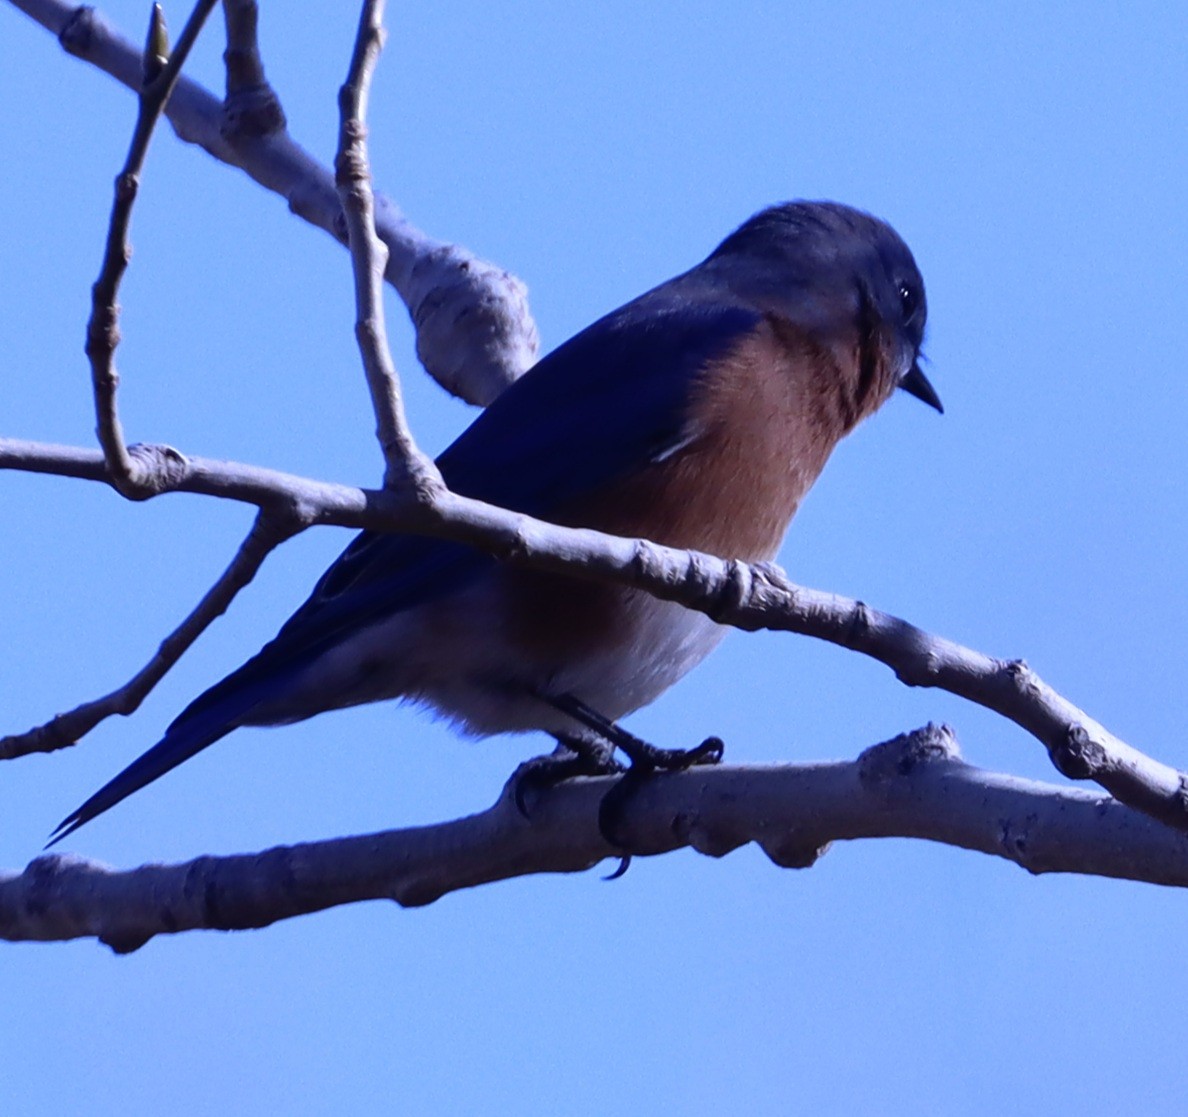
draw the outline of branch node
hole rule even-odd
[[[451,245],[429,250],[408,265],[406,252],[389,232],[381,237],[393,250],[389,279],[401,290],[416,331],[416,352],[425,368],[448,392],[485,407],[536,360],[540,340],[527,306],[527,293],[524,284],[506,271],[474,257]],[[335,233],[344,240],[336,218]],[[377,210],[384,199],[376,198]]]
[[[712,827],[706,823],[699,813],[679,811],[671,819],[671,831],[678,841],[689,846],[699,853],[715,858],[721,858],[746,844],[750,838],[741,836],[722,827]]]
[[[1038,692],[1039,688],[1038,679],[1024,659],[1015,659],[1003,664],[1002,668],[1013,687],[1022,695],[1032,699]]]
[[[145,945],[154,937],[153,933],[137,932],[114,932],[98,934],[98,942],[110,948],[116,955],[125,955],[133,953]]]
[[[729,560],[725,565],[725,576],[721,581],[711,605],[706,611],[710,619],[718,623],[728,623],[739,614],[747,610],[754,588],[754,581],[750,564],[737,560]],[[691,556],[690,568],[696,568],[700,576],[704,577],[702,570],[703,564],[697,562],[698,556]]]
[[[947,725],[930,723],[925,726],[867,748],[858,757],[859,779],[863,786],[871,789],[890,785],[913,774],[918,767],[944,762],[960,761],[961,755],[954,731]]]
[[[1053,765],[1066,777],[1074,780],[1093,779],[1100,773],[1106,764],[1107,756],[1105,749],[1093,739],[1089,732],[1082,725],[1072,725],[1050,750],[1050,755]]]
[[[58,40],[63,49],[69,54],[85,59],[92,50],[96,21],[99,17],[93,7],[85,5],[76,8],[67,20],[58,35]]]
[[[351,204],[360,208],[367,202],[367,195],[360,193],[358,188],[364,184],[370,183],[370,167],[364,142],[368,135],[367,125],[357,120],[343,121],[342,128],[344,145],[335,157],[335,183],[341,193],[348,194]]]
[[[139,173],[134,171],[123,171],[115,177],[115,188],[116,198],[120,203],[129,204],[134,201],[138,193],[140,178]],[[120,251],[125,264],[131,257],[131,246],[125,242],[120,245]]]
[[[1033,875],[1040,875],[1040,871],[1031,862],[1031,830],[1039,821],[1037,814],[1031,813],[1015,821],[1008,818],[1001,819],[999,829],[999,845],[1004,856]]]
[[[780,868],[795,869],[805,869],[813,867],[819,859],[829,851],[832,845],[830,841],[818,842],[808,839],[794,830],[759,842],[759,846],[772,862]]]
[[[52,908],[57,901],[61,878],[74,866],[85,863],[83,858],[67,853],[43,853],[28,863],[22,875],[29,881],[29,888],[24,907],[29,916],[41,917]]]
[[[235,148],[284,131],[288,124],[278,96],[266,79],[258,41],[259,6],[252,0],[228,0],[224,4],[227,45],[223,57],[226,73],[226,95],[222,105],[219,126],[220,136]]]
[[[440,886],[423,879],[402,881],[392,889],[391,899],[401,907],[407,909],[427,906],[439,900],[444,893]]]
[[[869,635],[872,625],[871,612],[869,606],[861,600],[855,600],[850,611],[850,622],[842,645],[852,650],[861,646]]]
[[[146,472],[150,474],[162,491],[167,488],[175,488],[186,480],[190,470],[189,461],[182,452],[171,446],[164,444],[148,444],[136,443],[128,447],[130,456],[138,462]]]
[[[189,461],[181,452],[170,446],[153,444],[132,444],[127,449],[130,469],[127,474],[110,473],[108,478],[112,486],[125,498],[136,501],[142,501],[170,491],[174,491],[186,482],[190,475],[191,469]]]
[[[752,570],[755,582],[761,584],[778,592],[782,595],[788,595],[795,596],[800,588],[789,580],[787,573],[781,566],[773,561],[763,561],[753,565]]]
[[[663,557],[647,539],[639,539],[634,541],[631,551],[629,567],[633,577],[643,581],[653,581],[665,569]],[[685,572],[685,578],[687,581],[692,568],[687,564]]]
[[[266,138],[285,131],[287,127],[287,118],[276,92],[268,82],[253,86],[237,88],[227,96],[223,103],[219,127],[220,134],[232,147]],[[228,57],[227,62],[230,69],[231,61]]]

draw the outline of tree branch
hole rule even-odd
[[[132,500],[152,495],[150,485],[152,476],[142,477],[126,447],[115,400],[119,381],[114,358],[119,339],[117,298],[120,284],[132,254],[128,237],[133,207],[139,190],[140,179],[152,134],[200,30],[217,0],[199,0],[170,58],[161,7],[154,4],[143,63],[136,124],[126,161],[115,182],[115,193],[100,273],[92,289],[92,312],[87,326],[85,350],[91,365],[98,434],[113,488]]]
[[[25,733],[0,738],[0,760],[36,753],[52,752],[75,744],[101,722],[116,714],[128,715],[134,712],[156,685],[209,625],[226,610],[238,592],[251,582],[269,553],[305,526],[296,521],[261,512],[228,568],[177,629],[166,637],[145,667],[120,688],[99,699],[85,703]]]
[[[930,726],[868,749],[856,761],[819,764],[697,768],[650,779],[623,807],[623,828],[635,851],[656,854],[687,846],[717,858],[751,841],[782,867],[808,868],[834,840],[882,837],[922,838],[1002,857],[1034,873],[1074,872],[1188,887],[1188,838],[1099,795],[1045,785],[971,767],[960,759],[951,730]],[[612,778],[569,780],[532,802],[531,821],[523,819],[507,789],[489,811],[441,824],[271,849],[252,855],[205,857],[177,865],[149,865],[123,872],[77,857],[53,854],[35,858],[22,874],[0,875],[0,939],[54,941],[93,936],[122,954],[137,949],[154,936],[198,929],[239,930],[362,900],[389,899],[407,908],[427,904],[453,891],[528,874],[583,871],[618,852],[599,833],[598,808]]]
[[[226,74],[226,95],[223,105],[222,134],[232,143],[261,138],[283,132],[288,125],[278,96],[266,79],[258,42],[258,7],[254,0],[223,0],[227,45],[224,55]]]
[[[540,342],[522,282],[507,271],[477,257],[464,248],[434,239],[410,223],[390,199],[376,196],[376,227],[390,254],[384,276],[404,301],[416,330],[417,355],[428,372],[444,389],[473,403],[486,405],[535,361]],[[197,82],[183,76],[168,103],[166,115],[180,139],[199,146],[223,163],[240,168],[267,189],[285,198],[293,213],[345,243],[346,229],[332,173],[290,138],[281,113],[273,126],[258,127],[252,106],[233,96],[226,105]],[[142,52],[108,24],[93,7],[75,7],[63,0],[9,0],[16,7],[56,35],[67,52],[99,68],[132,90],[140,89]]]
[[[1119,739],[1041,680],[1022,660],[1003,661],[922,630],[901,619],[868,607],[865,603],[795,586],[777,566],[758,568],[759,577],[736,609],[725,612],[724,621],[741,628],[763,628],[805,632],[885,662],[905,685],[943,689],[992,710],[1016,723],[1043,743],[1055,768],[1070,779],[1095,781],[1123,803],[1183,831],[1188,831],[1188,775],[1145,755]]]
[[[385,489],[404,489],[427,501],[445,488],[435,464],[418,450],[404,414],[400,384],[388,342],[383,309],[382,280],[388,251],[376,234],[374,197],[372,193],[365,116],[371,81],[383,43],[383,0],[365,0],[348,75],[339,95],[340,129],[336,162],[336,181],[346,220],[356,296],[356,336],[377,421],[377,433],[385,463]]]

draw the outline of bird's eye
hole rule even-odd
[[[904,325],[911,324],[917,315],[919,310],[920,301],[918,292],[912,287],[907,284],[900,284],[899,289]]]

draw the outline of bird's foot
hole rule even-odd
[[[694,766],[715,765],[721,761],[725,745],[719,737],[708,737],[693,749],[663,749],[637,739],[630,751],[620,743],[619,747],[629,756],[631,763],[627,771],[604,796],[599,807],[599,829],[605,839],[618,848],[628,850],[629,846],[623,835],[623,818],[628,803],[640,789],[659,774],[684,771]],[[608,879],[615,879],[623,873],[630,861],[630,854],[626,854],[619,868]]]
[[[609,844],[623,851],[618,868],[605,879],[616,879],[626,872],[632,856],[622,833],[623,814],[627,803],[641,787],[658,774],[683,771],[695,766],[714,765],[721,761],[725,746],[719,737],[709,737],[691,749],[668,749],[658,747],[634,735],[572,695],[542,695],[538,697],[586,727],[584,733],[558,736],[559,748],[551,755],[537,758],[522,765],[512,777],[513,795],[522,815],[528,817],[524,797],[525,788],[545,789],[573,776],[610,774],[623,771],[623,766],[614,759],[615,749],[622,750],[630,762],[626,771],[601,800],[598,819],[600,833]]]
[[[683,771],[693,766],[717,765],[724,755],[724,742],[719,738],[711,735],[698,745],[688,749],[670,749],[660,748],[635,737],[629,745],[617,742],[618,746],[629,758],[631,762],[628,774],[639,771],[640,775],[650,775],[656,772]]]
[[[599,828],[604,838],[619,849],[628,850],[629,846],[623,837],[622,821],[626,804],[642,786],[659,773],[683,771],[694,766],[718,764],[723,757],[724,745],[719,737],[709,737],[691,749],[667,749],[658,747],[630,733],[614,722],[606,718],[572,695],[549,697],[551,704],[581,723],[603,740],[622,751],[631,760],[628,770],[603,798],[599,810]],[[632,858],[629,852],[623,855],[619,868],[606,879],[615,879],[625,872]]]
[[[531,816],[526,801],[533,795],[545,792],[560,783],[572,778],[613,774],[624,771],[623,765],[614,758],[614,747],[607,742],[592,739],[561,737],[557,747],[552,754],[535,757],[521,764],[509,779],[509,788],[518,811],[526,820]]]
[[[651,772],[683,770],[694,765],[719,763],[725,746],[719,737],[709,737],[693,748],[685,750],[660,748],[632,734],[613,721],[600,714],[572,695],[551,696],[547,699],[555,708],[569,715],[592,731],[597,737],[622,751],[630,759],[632,771],[639,766]]]

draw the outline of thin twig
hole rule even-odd
[[[85,351],[91,365],[98,435],[113,486],[127,497],[138,499],[152,494],[137,471],[135,459],[128,452],[118,414],[116,396],[119,380],[114,357],[119,338],[117,293],[132,253],[127,235],[151,136],[205,19],[219,0],[199,0],[172,55],[165,60],[167,49],[161,5],[153,5],[143,84],[140,92],[138,117],[126,161],[115,183],[115,193],[100,273],[92,289],[92,312],[87,328]]]
[[[336,181],[346,221],[356,296],[356,334],[376,418],[378,436],[385,463],[384,487],[412,491],[429,500],[444,487],[435,465],[418,450],[405,418],[399,381],[388,342],[383,307],[382,282],[389,252],[375,233],[375,208],[367,147],[366,110],[371,81],[383,43],[383,0],[365,0],[348,75],[339,95],[340,129],[336,161]]]
[[[258,7],[255,0],[223,0],[227,45],[224,55],[226,74],[226,93],[222,134],[232,144],[268,137],[284,131],[288,124],[278,96],[267,80],[258,43]]]
[[[180,492],[219,497],[253,505],[265,511],[293,513],[313,524],[360,528],[382,522],[389,525],[379,530],[408,530],[407,526],[386,514],[397,502],[390,494],[380,494],[345,485],[316,481],[271,469],[222,460],[187,456],[172,447],[134,444],[128,448],[141,473],[153,473],[153,495]],[[101,452],[90,449],[0,437],[0,469],[74,478],[112,484]]]
[[[950,731],[931,726],[869,749],[856,761],[824,764],[697,768],[648,780],[623,807],[623,829],[634,850],[655,854],[687,846],[716,857],[754,841],[781,867],[807,868],[834,840],[893,836],[922,838],[1002,857],[1034,873],[1073,872],[1188,887],[1188,838],[1097,794],[1061,788],[974,768],[960,760]],[[424,905],[459,889],[535,873],[579,872],[620,853],[599,832],[598,811],[611,779],[568,780],[533,802],[531,821],[525,820],[506,790],[491,810],[436,825],[271,849],[265,852],[120,871],[70,855],[43,855],[18,874],[0,875],[0,939],[51,941],[93,937],[122,953],[135,950],[156,935],[199,929],[235,930],[265,926],[280,920],[362,900],[387,899],[406,907]]]
[[[72,746],[104,720],[116,714],[127,715],[135,711],[155,686],[213,621],[224,613],[238,592],[252,581],[267,555],[305,526],[293,518],[284,518],[260,512],[230,565],[184,621],[163,641],[150,661],[123,686],[103,697],[80,706],[22,734],[0,738],[0,760],[36,753],[50,752]]]

